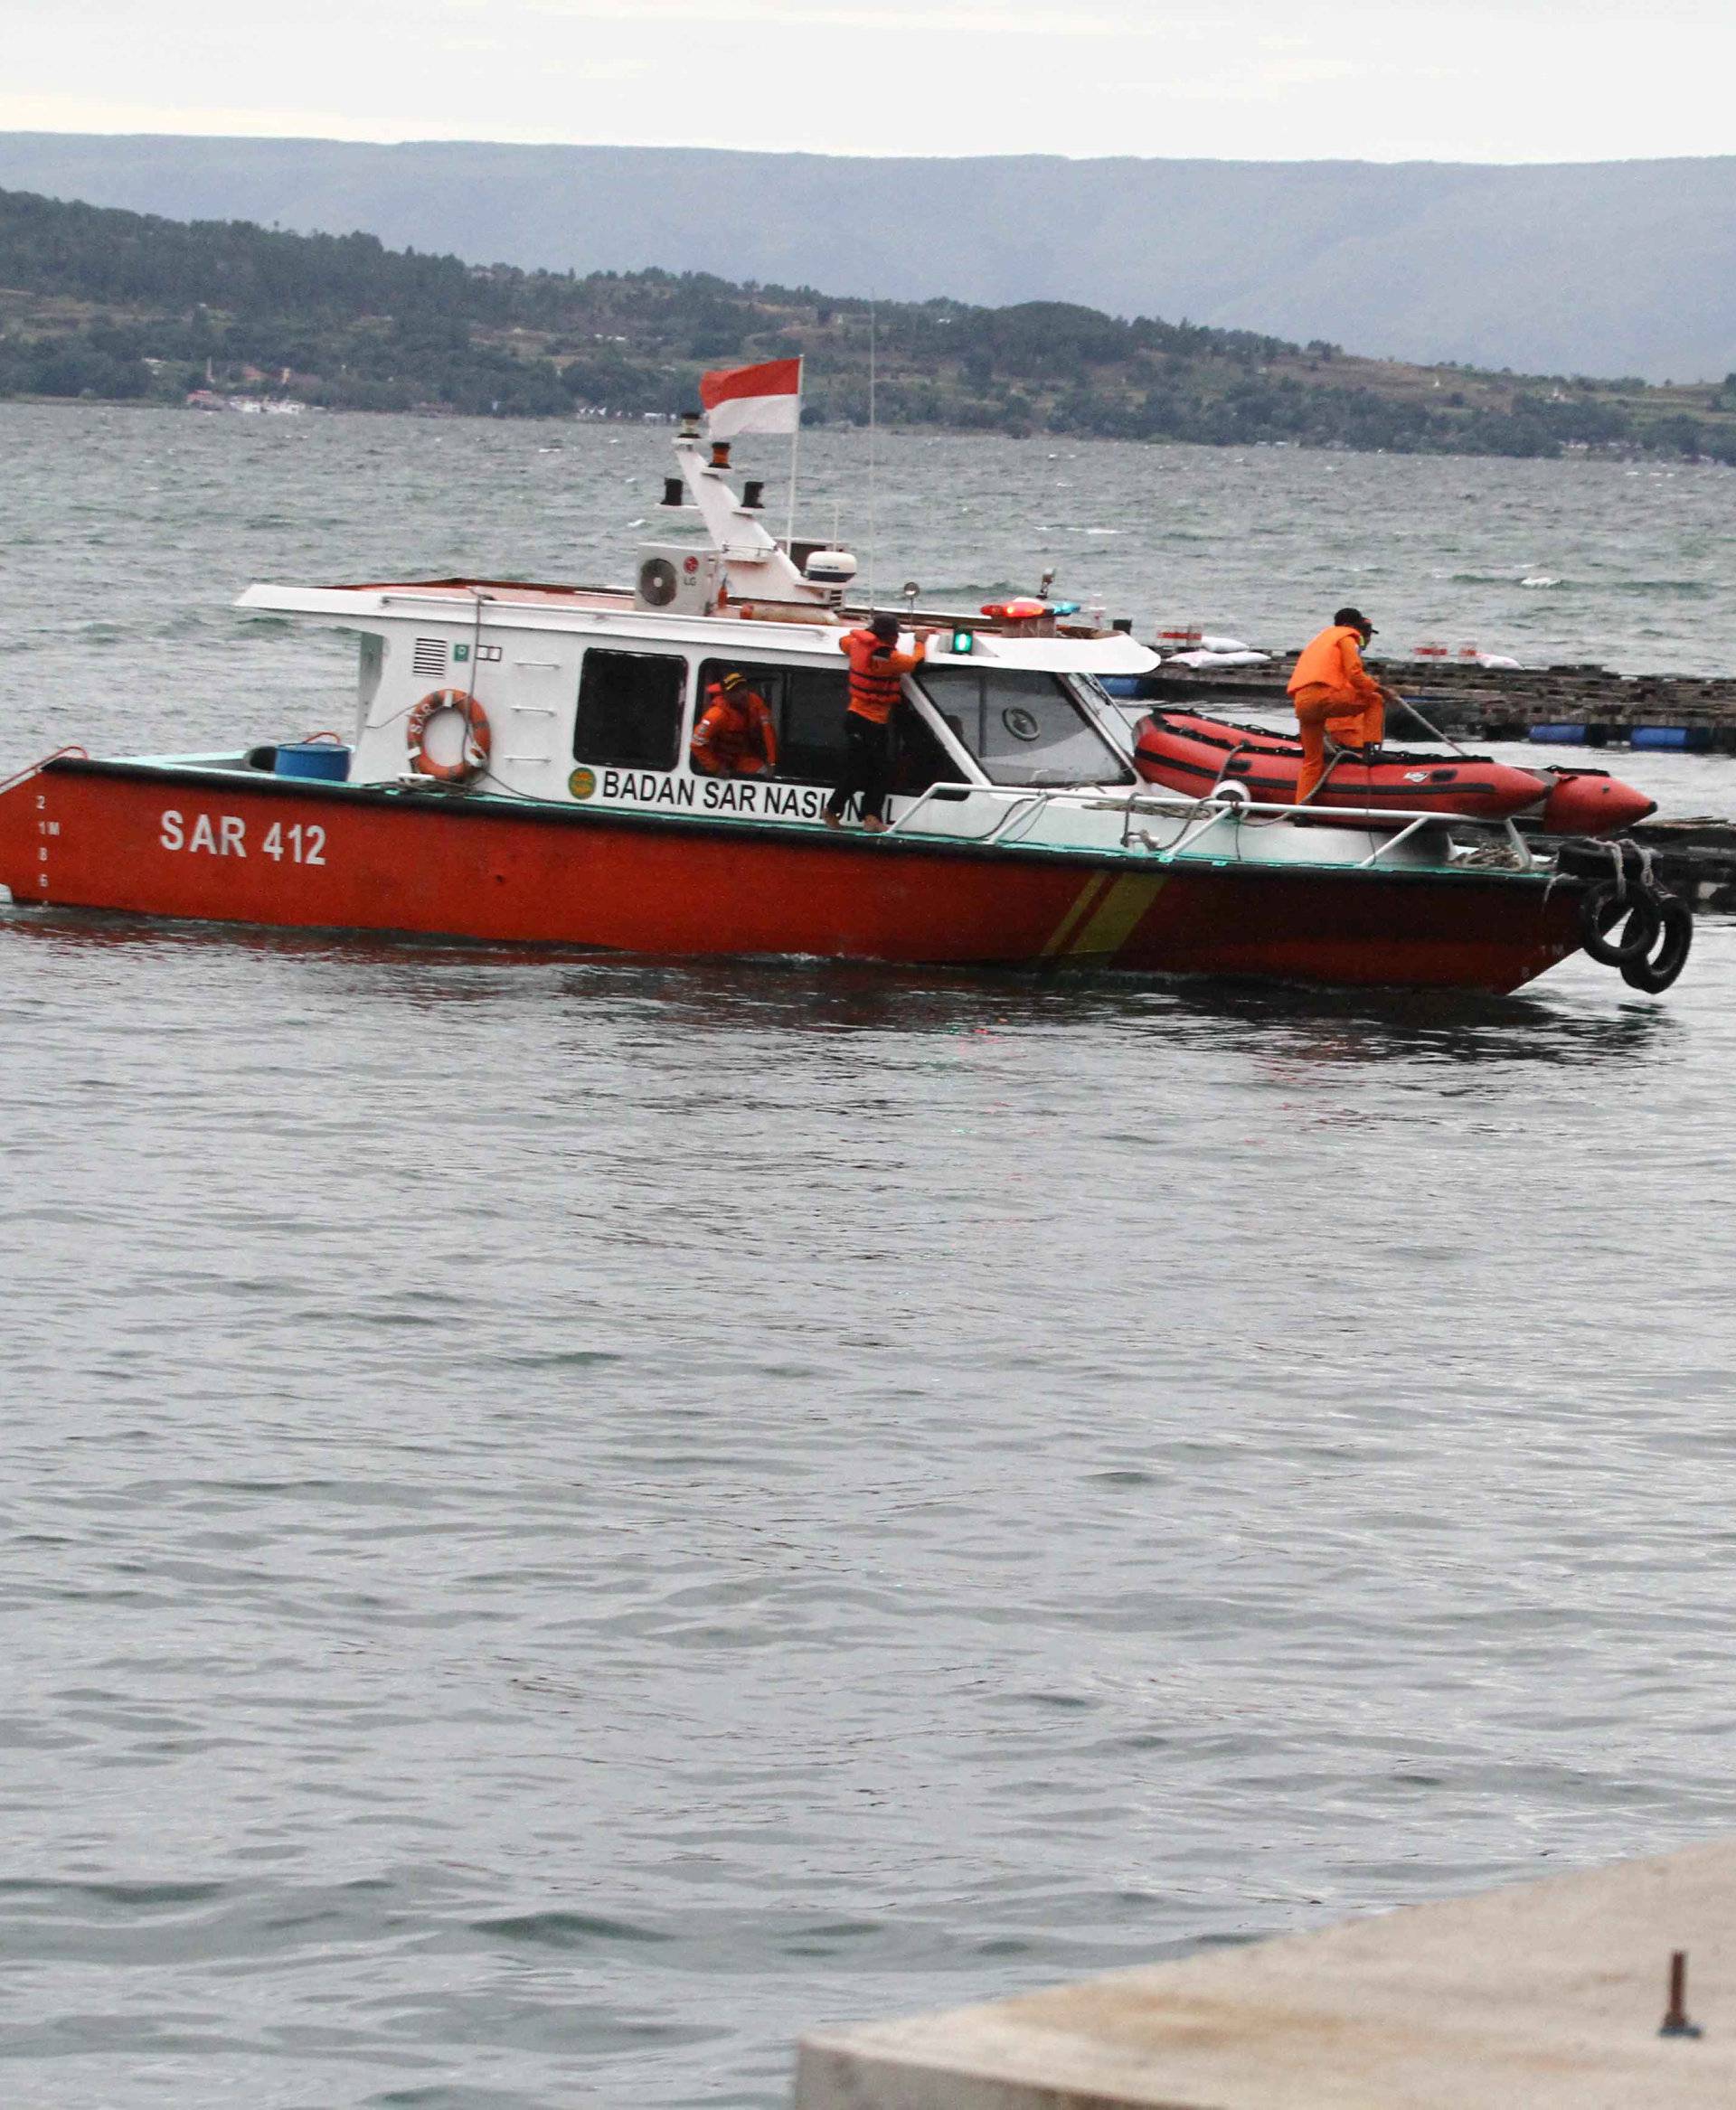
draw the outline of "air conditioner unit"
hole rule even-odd
[[[709,614],[715,608],[723,579],[722,558],[717,551],[696,549],[691,544],[644,545],[638,552],[635,594],[636,607],[643,610],[687,616]]]

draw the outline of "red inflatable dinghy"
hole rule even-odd
[[[1454,812],[1486,818],[1524,816],[1552,834],[1599,834],[1631,826],[1655,810],[1655,802],[1602,770],[1525,770],[1486,758],[1382,750],[1373,767],[1345,758],[1336,762],[1309,804],[1313,807]],[[1160,711],[1143,721],[1137,730],[1136,764],[1144,778],[1184,793],[1203,795],[1222,780],[1242,785],[1256,803],[1293,804],[1302,760],[1300,744],[1268,729],[1217,721],[1189,711]]]

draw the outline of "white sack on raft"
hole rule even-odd
[[[1164,664],[1185,665],[1195,668],[1228,667],[1268,663],[1270,655],[1249,648],[1229,649],[1207,649],[1203,647],[1174,655]]]

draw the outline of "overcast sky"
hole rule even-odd
[[[1736,0],[1452,0],[1427,8],[1395,0],[1197,0],[1142,5],[1125,0],[307,0],[282,8],[159,0],[1,0],[0,129],[714,146],[882,154],[1030,153],[1272,158],[1575,160],[1722,154],[1736,150]]]

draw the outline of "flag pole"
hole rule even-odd
[[[868,403],[869,411],[868,481],[868,514],[869,534],[867,577],[869,603],[872,608],[874,598],[876,547],[876,436],[877,429],[876,399],[877,361],[876,297],[872,290],[869,298],[869,363]]]
[[[795,423],[793,427],[787,538],[787,549],[792,555],[795,537],[797,469],[802,407],[803,358],[798,356]]]

